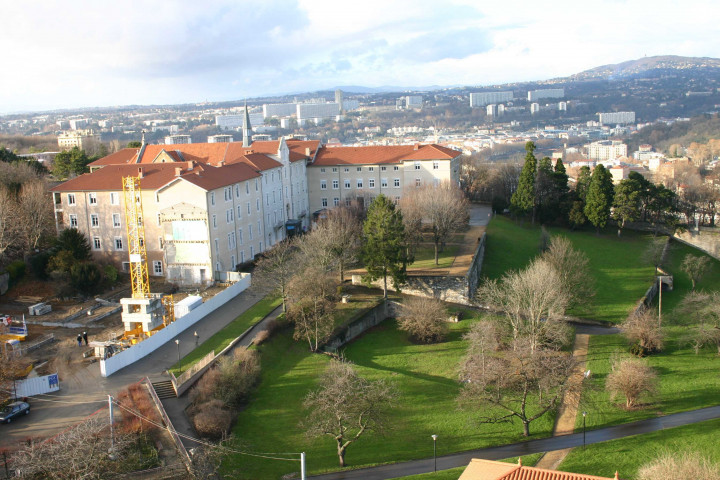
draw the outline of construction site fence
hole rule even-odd
[[[151,336],[136,344],[106,359],[100,360],[101,376],[106,377],[137,361],[153,352],[168,342],[176,338],[179,334],[234,298],[249,287],[251,282],[251,274],[243,273],[239,281],[228,287],[181,318],[171,323]]]

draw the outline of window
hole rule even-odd
[[[211,192],[210,195],[211,205],[215,206],[215,196],[214,192]]]
[[[232,192],[231,187],[225,187],[224,190],[224,199],[226,202],[232,200]]]
[[[113,215],[112,213],[113,227],[114,228],[119,228],[121,227],[121,223],[120,214],[116,213],[114,213]]]
[[[360,172],[362,171],[362,167],[358,167],[355,169],[359,172]]]
[[[246,194],[250,195],[249,194],[249,182],[247,181],[245,182],[246,188]]]
[[[394,181],[394,186],[395,188],[399,188],[400,186],[400,180],[399,178],[395,178]]]
[[[321,168],[320,171],[321,173],[325,173],[326,171],[326,169],[325,168]]]
[[[382,178],[381,181],[381,188],[387,188],[388,186],[388,182],[387,178]]]
[[[433,170],[438,170],[439,168],[439,162],[435,161],[433,161]]]
[[[228,209],[226,212],[226,223],[230,223],[234,221],[234,210],[232,209]]]
[[[235,269],[237,264],[235,255],[231,255],[231,264],[233,269]]]
[[[385,171],[388,169],[386,168],[388,167],[384,166],[379,167],[381,168],[381,171]]]
[[[415,185],[416,187],[420,187],[421,185],[421,180],[420,178],[416,178],[415,181]]]
[[[347,167],[345,167],[344,170],[345,173],[347,173],[351,170]]]
[[[258,235],[262,236],[260,235],[262,235],[261,221],[259,220],[257,221]]]
[[[98,236],[94,237],[93,238],[93,249],[96,250],[100,250],[101,248],[101,242],[100,237],[96,237]]]
[[[334,197],[333,200],[333,206],[337,206],[339,205],[339,201],[340,199],[338,197]]]
[[[419,170],[421,169],[421,165],[420,162],[415,162],[414,164],[414,168],[415,170]]]
[[[395,196],[394,198],[394,202],[396,205],[399,204],[400,200],[400,196]]]
[[[216,255],[220,254],[219,253],[219,241],[216,237],[214,240],[215,250]]]
[[[339,180],[336,179],[332,181],[332,188],[337,190],[339,187]]]
[[[241,264],[245,262],[245,258],[244,251],[241,251],[240,253],[241,257],[240,258],[240,262]]]
[[[357,179],[357,188],[363,188],[363,180],[361,179]]]
[[[323,190],[327,189],[327,181],[325,180],[321,180],[320,184],[320,188]]]
[[[123,251],[123,242],[121,237],[116,237],[114,238],[115,246],[115,250],[121,251],[122,249]]]
[[[88,196],[89,204],[92,205],[97,205],[97,194],[95,193],[89,193]]]
[[[254,247],[252,246],[250,246],[250,254],[251,258],[254,258]]]
[[[94,228],[99,227],[99,218],[97,214],[91,214],[91,226]]]
[[[75,194],[71,193],[70,192],[67,196],[68,201],[68,205],[75,205],[76,203]]]
[[[332,172],[336,173],[337,171],[338,173],[338,169],[337,167],[333,167],[332,170]]]
[[[238,220],[241,219],[242,215],[242,212],[241,205],[237,205],[237,214]]]
[[[78,224],[77,215],[73,214],[71,214],[70,213],[69,218],[70,227],[77,228],[78,226]]]
[[[368,187],[371,188],[375,188],[375,179],[369,179],[368,183]]]
[[[252,242],[253,238],[253,226],[251,225],[249,225],[249,238]]]
[[[256,210],[259,211],[260,211],[260,199],[258,199],[260,198],[256,199]]]
[[[240,245],[243,245],[243,235],[242,228],[241,228],[239,229],[238,230],[238,240]]]
[[[374,167],[368,167],[368,171],[370,172],[374,172]]]
[[[255,182],[255,190],[257,193],[258,189],[258,180],[256,177]]]
[[[399,165],[398,167],[397,165],[393,167],[394,172],[395,171],[398,171],[399,169]]]
[[[157,216],[157,226],[161,226],[161,214],[158,213]]]
[[[159,238],[158,236],[158,241],[159,249],[163,249],[164,247],[164,240],[162,236],[160,236]]]
[[[155,276],[159,276],[163,275],[163,268],[162,261],[153,261],[153,269]]]
[[[250,215],[251,213],[251,206],[250,202],[247,202],[247,214]]]
[[[227,237],[228,239],[228,250],[232,250],[235,249],[236,245],[235,238],[235,234],[234,232],[230,232]]]
[[[111,205],[119,205],[119,194],[116,192],[111,192],[110,195],[110,201]]]
[[[140,246],[144,246],[144,239],[145,238],[141,237],[139,239],[139,244]]]
[[[239,184],[236,184],[235,187],[235,194],[236,198],[239,198],[240,193],[239,192]]]
[[[321,206],[323,207],[327,207],[328,205],[328,199],[326,198],[322,198],[321,201]]]
[[[217,228],[217,218],[215,214],[212,215],[212,220],[213,228]]]
[[[351,183],[349,179],[346,179],[344,182],[344,188],[348,189],[351,188]]]

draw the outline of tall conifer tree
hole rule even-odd
[[[606,226],[610,213],[613,200],[613,187],[611,174],[603,165],[599,164],[595,168],[592,174],[586,197],[585,214],[587,218],[595,227],[598,234],[602,228]]]
[[[533,142],[527,142],[525,147],[526,151],[525,163],[521,172],[517,189],[511,199],[511,208],[514,214],[520,215],[524,215],[531,211],[532,217],[532,223],[534,223],[535,217],[535,185],[537,162],[534,154],[535,146]]]

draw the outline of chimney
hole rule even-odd
[[[309,157],[311,156],[311,149],[308,147],[306,147],[305,152],[306,156]]]
[[[225,161],[224,160],[220,160],[217,165],[219,167],[223,167],[225,163]]]
[[[614,480],[619,480],[618,471],[615,472]]]
[[[139,178],[143,178],[143,172],[142,167],[139,167],[138,170],[138,176]]]
[[[415,151],[419,150],[419,145],[417,142],[414,146],[414,150],[417,150]]]
[[[176,167],[175,170],[175,176],[177,177],[181,176],[182,170],[182,168],[180,167]]]
[[[522,461],[521,457],[518,457],[518,466],[522,467],[520,466],[522,466]]]
[[[194,161],[190,160],[188,161],[187,162],[187,169],[192,170],[193,168],[193,162]]]

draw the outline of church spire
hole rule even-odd
[[[251,125],[248,108],[247,104],[247,100],[245,100],[245,112],[243,124],[243,147],[250,147],[252,142],[251,139]]]

